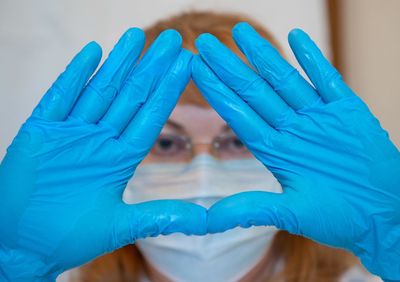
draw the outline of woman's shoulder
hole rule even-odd
[[[78,278],[79,272],[77,268],[76,268],[64,272],[60,275],[57,277],[56,282],[68,282],[79,281]]]
[[[364,269],[360,266],[354,266],[344,273],[339,282],[382,282],[382,280],[377,276],[371,274]]]
[[[382,280],[378,277],[369,273],[361,267],[359,266],[354,266],[344,273],[339,282],[382,282]],[[56,282],[68,282],[77,281],[79,273],[78,269],[73,269],[63,273],[58,277],[57,278]],[[149,280],[143,277],[145,279],[140,279],[144,282]]]

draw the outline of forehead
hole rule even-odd
[[[181,126],[185,133],[192,135],[199,135],[203,136],[214,135],[219,133],[226,128],[226,124],[224,120],[217,114],[213,108],[207,108],[194,105],[186,104],[178,104],[173,111],[171,115],[169,120]]]

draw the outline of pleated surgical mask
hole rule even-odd
[[[282,193],[282,188],[276,179],[259,161],[254,158],[235,160],[220,161],[207,154],[202,154],[197,156],[189,163],[177,163],[145,164],[138,167],[133,178],[128,184],[124,194],[124,200],[128,203],[135,203],[152,200],[163,199],[183,199],[188,201],[200,198],[219,199],[239,192],[256,190]],[[214,203],[209,201],[210,204]]]
[[[137,240],[136,244],[148,262],[169,279],[173,281],[189,281],[193,282],[202,281],[237,281],[254,267],[262,258],[268,250],[274,236],[278,230],[274,227],[268,227],[261,226],[247,229],[238,228],[217,234],[210,234],[203,236],[188,236],[181,234],[175,234]],[[243,191],[258,190],[278,193],[282,192],[281,186],[270,172],[255,159],[247,159],[219,161],[206,154],[196,156],[191,163],[178,163],[146,164],[139,166],[133,179],[129,182],[124,194],[125,203],[133,203],[161,199],[178,199],[190,201],[208,208],[217,201],[227,196]]]

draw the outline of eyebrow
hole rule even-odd
[[[222,127],[222,128],[221,132],[225,133],[233,130],[226,124]]]
[[[179,131],[183,133],[187,132],[186,131],[184,127],[185,126],[183,126],[177,122],[170,119],[168,119],[165,125],[166,126],[172,127],[175,130]],[[224,124],[221,129],[222,134],[223,133],[230,132],[233,130],[226,124]]]
[[[171,127],[176,130],[183,132],[185,131],[183,126],[176,122],[171,120],[172,119],[168,119],[166,123],[166,125],[170,126]]]

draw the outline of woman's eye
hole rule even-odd
[[[238,149],[242,149],[244,148],[244,144],[237,138],[233,138],[232,142],[232,146],[233,146]]]
[[[185,142],[178,137],[174,136],[160,136],[157,140],[151,152],[159,156],[166,156],[170,157],[173,156],[178,155],[185,151]]]
[[[218,149],[217,150],[221,159],[229,159],[242,158],[246,158],[250,156],[250,152],[247,150],[246,146],[242,143],[240,139],[235,136],[226,136],[224,137],[219,139],[218,145]]]
[[[173,140],[165,138],[161,138],[163,139],[158,140],[157,144],[161,151],[162,150],[170,150],[174,145],[174,144]]]
[[[223,146],[221,146],[227,150],[227,151],[236,152],[240,152],[246,150],[246,149],[243,143],[237,137],[233,136],[232,137],[226,138],[227,139],[223,142],[222,143]]]
[[[161,153],[163,154],[173,152],[175,149],[176,151],[177,143],[173,138],[164,137],[160,137],[157,141],[154,148],[156,153]]]

